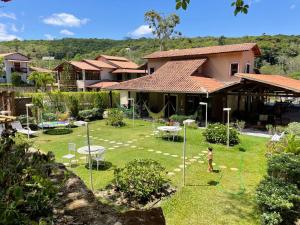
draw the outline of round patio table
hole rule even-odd
[[[167,132],[177,132],[182,130],[182,128],[177,126],[161,126],[156,128],[160,131]]]
[[[159,126],[161,127],[157,127],[157,130],[160,132],[162,132],[168,135],[168,139],[172,137],[173,135],[173,142],[175,139],[176,136],[177,138],[178,132],[182,130],[182,128],[177,126]]]
[[[91,145],[90,148],[90,154],[93,155],[99,154],[99,155],[104,153],[105,149],[103,146]],[[79,154],[88,155],[89,155],[89,151],[88,146],[84,146],[80,148],[79,147],[77,151]]]

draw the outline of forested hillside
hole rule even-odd
[[[45,40],[35,40],[0,42],[0,52],[18,51],[27,55],[32,58],[33,62],[36,66],[53,67],[62,60],[66,59],[68,60],[73,59],[92,58],[99,54],[104,54],[124,56],[128,57],[138,63],[142,63],[144,55],[160,50],[157,40],[143,38],[141,39],[112,40],[108,39],[65,39],[49,41]],[[238,38],[212,37],[181,38],[170,40],[167,45],[168,49],[176,49],[200,47],[206,46],[230,44],[246,42],[256,42],[262,50],[262,55],[257,61],[257,66],[264,73],[288,74],[295,76],[300,72],[300,36],[295,36],[279,35],[273,36],[264,35],[260,36],[247,36]],[[44,56],[54,56],[57,61],[48,62],[40,60]]]

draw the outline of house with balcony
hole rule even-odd
[[[0,58],[3,58],[4,67],[4,71],[0,75],[0,82],[3,83],[11,83],[12,81],[12,74],[15,72],[20,74],[22,79],[22,81],[27,83],[27,77],[29,76],[30,72],[29,64],[30,62],[30,58],[20,53],[14,52],[12,53],[2,53],[0,54]]]
[[[140,69],[138,65],[124,57],[109,56],[105,55],[101,55],[92,60],[86,59],[79,61],[73,61],[65,62],[59,65],[54,69],[57,73],[57,79],[58,87],[64,86],[71,90],[83,91],[90,90],[100,90],[109,86],[128,80],[140,77],[146,75],[147,71],[144,69]],[[69,77],[67,84],[64,80],[66,78],[62,77],[67,73]]]
[[[261,55],[260,49],[256,43],[244,43],[239,44],[196,48],[164,51],[158,51],[144,57],[147,61],[148,75],[121,83],[107,88],[110,91],[116,90],[120,91],[120,105],[129,105],[128,98],[134,98],[136,103],[140,103],[138,107],[141,115],[147,115],[149,109],[153,112],[160,112],[164,110],[165,118],[169,118],[172,114],[191,115],[197,115],[202,121],[205,116],[205,109],[198,103],[203,102],[207,103],[208,111],[208,120],[213,121],[224,121],[226,117],[226,113],[223,108],[230,108],[231,117],[237,120],[243,120],[256,126],[264,126],[268,123],[273,124],[280,124],[287,123],[296,118],[300,118],[300,111],[296,101],[300,96],[300,81],[284,76],[259,74],[259,72],[255,67],[255,58]]]

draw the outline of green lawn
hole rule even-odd
[[[203,138],[200,129],[187,129],[187,161],[195,157],[187,168],[186,177],[186,186],[182,188],[182,171],[173,171],[182,164],[182,142],[174,142],[162,140],[151,135],[153,130],[152,123],[137,120],[133,129],[131,120],[127,120],[127,126],[120,128],[115,128],[105,125],[105,121],[98,121],[90,123],[92,143],[106,147],[105,159],[114,165],[108,171],[94,171],[95,180],[94,185],[97,190],[103,188],[113,180],[113,167],[122,167],[125,163],[138,158],[151,158],[156,160],[166,167],[167,171],[174,173],[172,176],[168,175],[173,185],[177,187],[177,191],[175,195],[161,203],[168,225],[229,225],[250,225],[260,224],[254,201],[254,192],[256,186],[264,174],[266,164],[264,155],[266,139],[241,135],[241,144],[229,149],[222,145],[214,145],[215,169],[219,170],[219,173],[207,173],[206,157],[202,151],[206,151],[208,145]],[[75,128],[72,134],[60,136],[41,135],[35,139],[35,143],[42,151],[53,151],[56,156],[56,160],[61,162],[62,155],[67,154],[67,143],[72,142],[76,143],[78,148],[85,145],[85,127]],[[84,166],[84,159],[79,166],[71,169],[77,174],[89,185],[89,172]],[[109,150],[119,142],[123,142],[122,146]],[[170,153],[169,157],[162,153]],[[237,171],[230,169],[237,167]],[[108,143],[113,140],[117,143]],[[179,155],[176,158],[170,155]],[[110,140],[106,142],[99,139]],[[125,146],[126,142],[130,146]]]

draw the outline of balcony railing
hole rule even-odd
[[[27,73],[28,69],[26,68],[21,68],[23,67],[19,68],[11,68],[11,72],[13,73],[14,72],[24,73]]]

